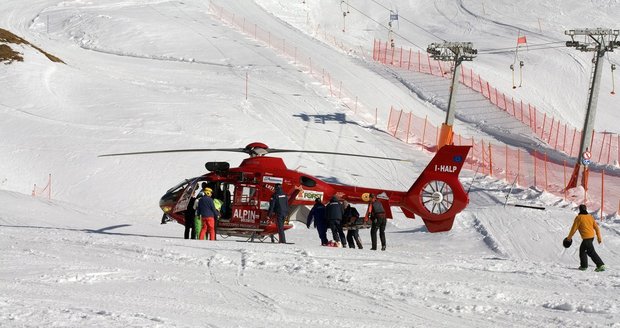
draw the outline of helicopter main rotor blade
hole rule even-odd
[[[395,158],[376,156],[365,155],[348,153],[333,152],[323,151],[301,150],[277,149],[268,148],[268,153],[291,153],[295,152],[300,153],[323,154],[334,155],[348,156],[357,157],[388,160],[394,161],[411,162],[410,160]]]
[[[120,153],[108,154],[98,155],[98,157],[107,157],[116,156],[133,155],[149,154],[168,153],[191,152],[206,152],[211,151],[234,152],[240,152],[247,153],[247,150],[244,148],[220,148],[216,149],[188,149],[168,150],[150,151],[134,152]]]

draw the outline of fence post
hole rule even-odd
[[[408,66],[407,70],[410,70],[411,66],[412,50],[410,47],[409,53]]]
[[[563,163],[563,171],[564,177],[563,186],[567,186],[566,175],[566,160],[564,160]],[[566,201],[566,197],[568,187],[563,189],[564,200]]]
[[[396,137],[396,134],[398,130],[400,123],[403,112],[403,110],[401,110],[398,118],[395,130],[393,134],[394,137]]]
[[[424,127],[423,125],[422,142],[422,146],[424,146],[425,140],[425,136],[426,130],[428,119],[428,115],[426,115],[425,118]]]
[[[563,140],[562,151],[565,152],[566,152],[566,145],[567,129],[567,125],[565,122],[564,127],[564,133]]]
[[[482,174],[485,174],[485,154],[484,140],[481,140],[481,148],[482,166]]]
[[[545,191],[548,190],[548,183],[547,166],[547,154],[545,151],[544,158],[544,169],[545,181],[545,185],[544,189]]]
[[[576,131],[576,127],[573,127],[573,136],[572,140],[571,147],[570,151],[569,156],[572,156],[573,152],[574,142],[575,144]]]
[[[489,82],[487,80],[486,84],[487,86],[487,91],[489,100],[492,104],[491,94]]]
[[[536,126],[532,124],[532,118],[533,120],[532,113],[531,104],[528,103],[529,120],[529,124],[531,129],[533,128],[534,129],[534,133],[536,133]]]
[[[490,141],[488,145],[489,155],[489,174],[492,178],[493,176],[493,171],[492,164],[493,166],[492,155],[492,147]]]
[[[520,148],[518,148],[517,151],[517,184],[520,185],[520,169],[521,165],[520,160]]]
[[[378,108],[375,108],[375,126],[377,125],[378,121]]]
[[[603,139],[601,143],[601,151],[599,153],[598,159],[598,163],[601,163],[601,158],[603,151],[603,150],[605,139],[606,134],[603,133]]]
[[[608,147],[608,153],[607,164],[611,164],[610,161],[611,150],[612,142],[613,142],[612,140],[612,136],[610,133],[610,138],[608,139],[610,139]]]
[[[558,142],[560,127],[560,122],[558,119],[557,123],[556,132],[556,136],[554,145],[554,149],[557,150],[557,146]]]
[[[604,193],[605,195],[604,189],[605,191],[604,185],[604,181],[605,171],[603,168],[601,175],[601,206],[600,217],[602,221],[604,210]]]
[[[422,72],[421,69],[421,52],[422,51],[418,50],[418,72]]]
[[[547,139],[547,144],[551,145],[550,144],[550,141],[552,136],[553,130],[553,126],[555,122],[555,117],[552,117],[552,122],[551,122],[549,135]]]
[[[508,146],[509,145],[505,144],[505,179],[508,183],[509,164],[508,147]]]
[[[544,114],[543,123],[541,129],[541,139],[544,140],[544,133],[546,122],[546,113]]]
[[[432,67],[431,63],[430,56],[427,55],[429,67],[429,71],[430,75],[433,75],[432,71]]]
[[[537,187],[537,163],[536,150],[533,151],[534,163],[534,187]]]
[[[412,112],[410,112],[409,115],[409,117],[407,125],[406,143],[408,143],[409,136],[411,123],[412,116]]]

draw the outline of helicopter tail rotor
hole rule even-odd
[[[462,146],[446,145],[441,148],[412,186],[407,193],[403,208],[421,216],[429,232],[447,231],[451,229],[455,216],[467,206],[469,199],[458,178],[460,172],[471,146]]]

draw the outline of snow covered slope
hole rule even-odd
[[[222,21],[209,11],[209,2],[193,0],[9,1],[0,2],[0,28],[7,29],[63,60],[67,64],[54,63],[28,45],[15,46],[25,61],[0,66],[0,148],[4,155],[0,163],[0,322],[2,327],[216,327],[462,327],[535,326],[550,327],[619,326],[620,312],[618,308],[620,221],[616,216],[601,223],[604,241],[597,249],[610,270],[600,273],[577,271],[577,246],[567,250],[560,247],[575,214],[573,206],[539,190],[515,188],[509,202],[547,206],[546,212],[503,205],[510,186],[463,171],[463,183],[469,188],[472,202],[449,233],[428,234],[420,220],[408,220],[399,215],[389,223],[387,252],[370,252],[368,231],[361,231],[366,250],[320,248],[316,231],[297,224],[287,237],[295,245],[249,244],[229,238],[214,243],[182,240],[182,227],[176,224],[160,225],[157,202],[164,191],[182,179],[203,174],[204,162],[216,159],[237,165],[246,155],[224,153],[97,158],[102,153],[196,147],[240,147],[257,140],[274,147],[350,152],[415,159],[414,163],[387,163],[374,160],[344,160],[328,156],[285,155],[287,165],[326,179],[351,184],[406,190],[431,156],[394,139],[383,131],[388,112],[379,113],[379,124],[368,123],[367,112],[353,112],[301,66]],[[330,69],[369,108],[403,104],[440,121],[442,112],[373,70],[363,61],[312,38],[315,26],[339,26],[342,16],[330,14],[340,2],[326,1],[285,2],[260,0],[215,2],[249,18],[267,30],[295,41],[301,52],[312,55],[317,66]],[[446,39],[460,38],[468,31],[483,31],[492,45],[505,38],[514,43],[514,31],[488,22],[516,20],[521,8],[559,8],[559,2],[484,2],[485,17],[480,2],[411,1],[398,4],[402,19],[407,18]],[[536,88],[518,90],[557,109],[586,93],[567,79],[553,78],[570,97]],[[351,9],[351,43],[362,45],[385,33]],[[570,3],[600,13],[602,23],[613,24],[617,2]],[[503,56],[479,63],[482,75],[505,82]],[[30,197],[32,185],[43,185],[52,173],[52,200]],[[386,2],[366,1],[355,8],[384,18]],[[437,40],[419,31],[406,35],[418,45]],[[570,16],[585,25],[588,20],[566,11],[546,19],[559,22]],[[601,99],[601,119],[607,123],[617,117]],[[553,65],[574,69],[571,57]]]

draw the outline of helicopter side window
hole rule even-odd
[[[235,199],[235,204],[244,205],[253,205],[257,204],[257,199],[256,201],[257,196],[256,189],[255,187],[247,186],[243,186],[239,191]]]
[[[311,178],[305,176],[301,176],[300,181],[303,186],[308,187],[315,187],[316,185],[316,181]]]

